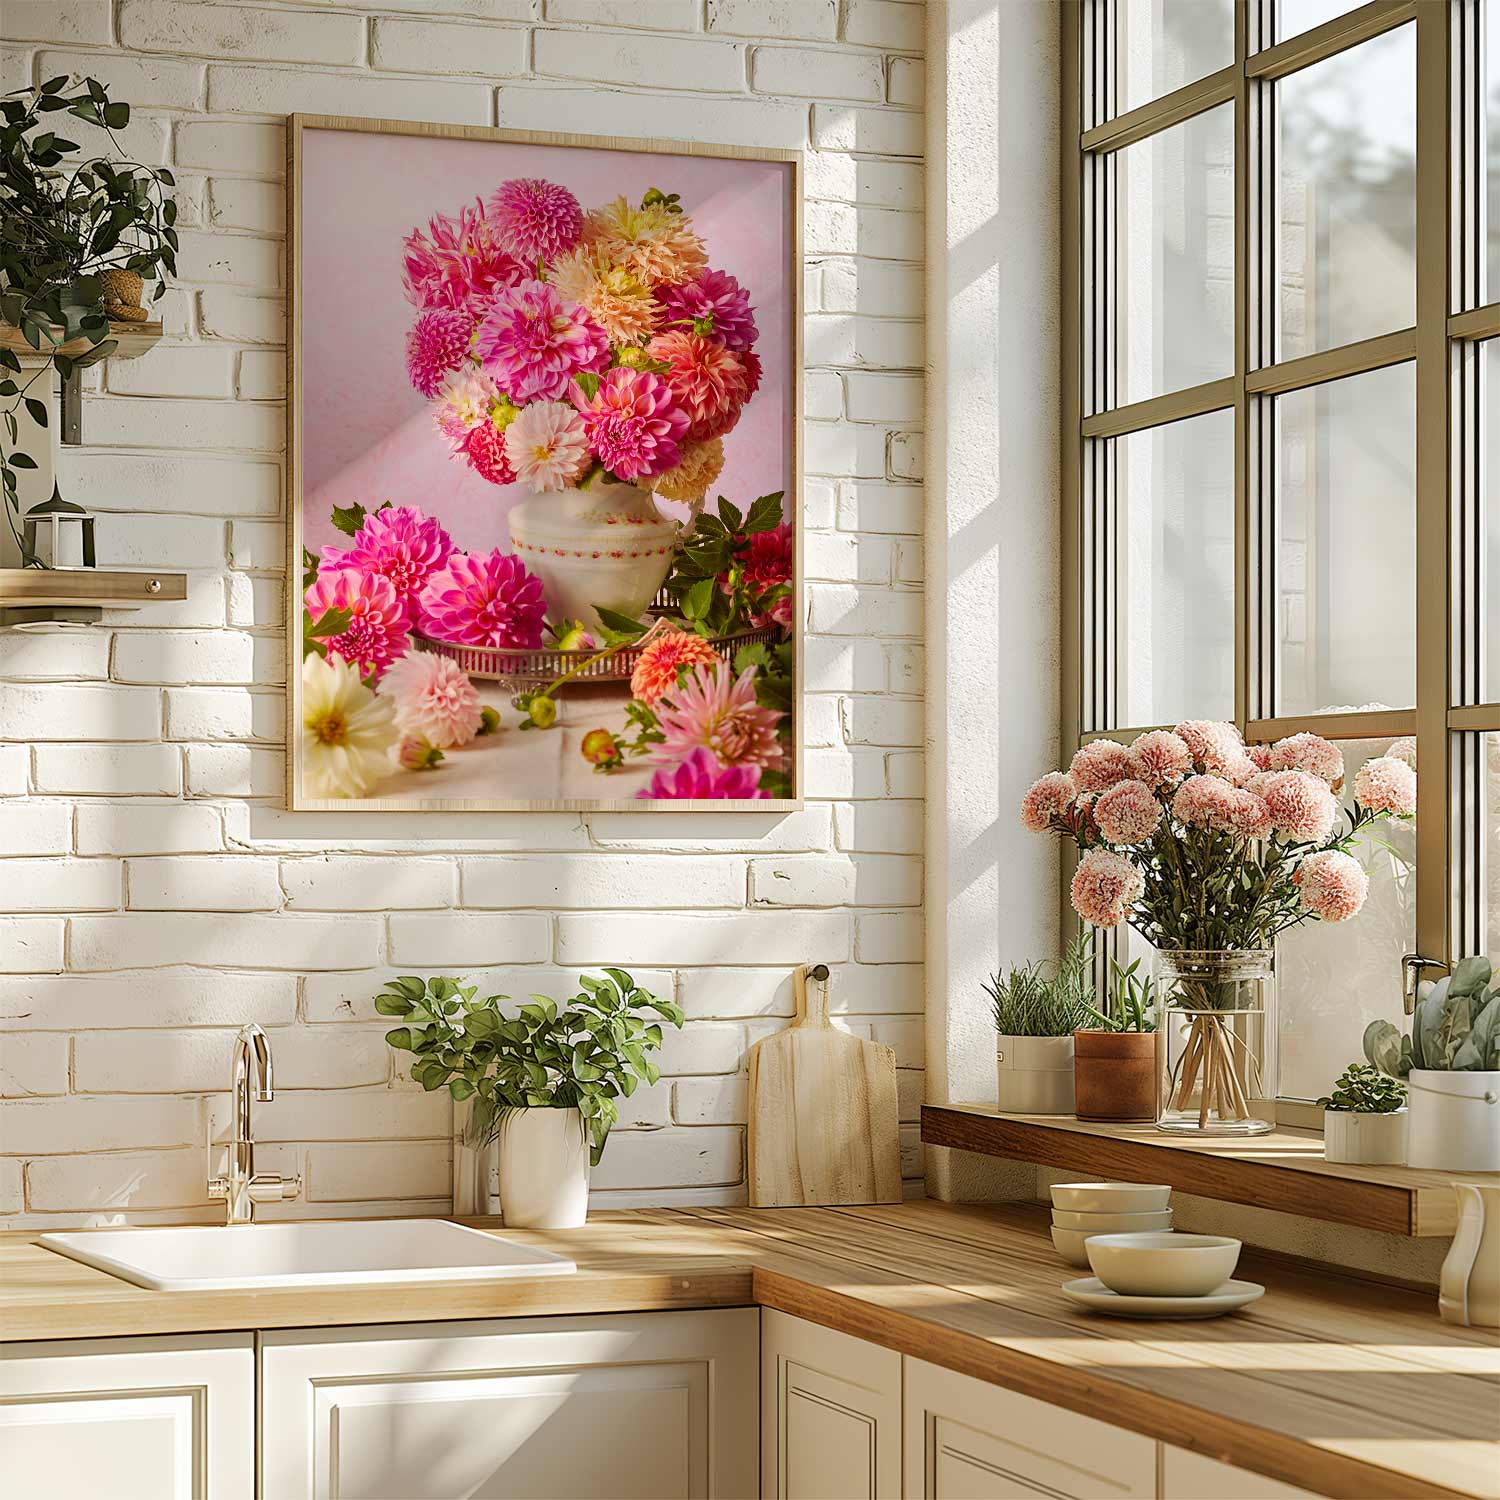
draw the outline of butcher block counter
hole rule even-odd
[[[182,1293],[146,1291],[43,1249],[24,1231],[0,1236],[0,1340],[15,1341],[754,1306],[771,1308],[1104,1421],[1327,1494],[1355,1497],[1500,1496],[1500,1342],[1493,1333],[1443,1324],[1433,1295],[1247,1253],[1236,1275],[1264,1283],[1268,1295],[1243,1312],[1216,1320],[1148,1323],[1100,1318],[1077,1309],[1058,1289],[1074,1275],[1049,1245],[1044,1212],[1027,1205],[968,1207],[921,1201],[883,1207],[828,1209],[663,1209],[600,1213],[579,1231],[509,1233],[573,1258],[577,1274],[497,1283]],[[498,1220],[463,1221],[499,1232]]]

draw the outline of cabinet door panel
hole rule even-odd
[[[263,1430],[261,1494],[267,1500],[487,1500],[521,1495],[550,1500],[597,1494],[637,1500],[701,1500],[754,1496],[758,1491],[757,1313],[748,1309],[273,1332],[260,1335]]]
[[[242,1335],[65,1341],[8,1345],[0,1356],[0,1449],[4,1494],[23,1500],[250,1500],[254,1483],[254,1357],[252,1336]]]
[[[1156,1446],[1153,1441],[971,1377],[909,1358],[905,1360],[905,1494],[908,1500],[1031,1500],[1038,1495],[1053,1500],[1154,1500],[1156,1489]]]
[[[1316,1500],[1311,1492],[1172,1446],[1163,1444],[1162,1492],[1163,1500]]]

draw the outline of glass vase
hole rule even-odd
[[[1269,949],[1219,951],[1164,950],[1157,953],[1154,968],[1162,1007],[1160,1060],[1163,1072],[1156,1128],[1168,1133],[1231,1136],[1252,1136],[1273,1130],[1276,1080],[1273,952]]]

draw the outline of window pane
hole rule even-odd
[[[1486,341],[1480,348],[1484,366],[1485,404],[1482,505],[1480,518],[1481,532],[1479,559],[1483,669],[1481,702],[1500,702],[1500,339]]]
[[[1276,16],[1276,40],[1281,41],[1300,34],[1357,7],[1364,0],[1279,0]]]
[[[1283,935],[1278,948],[1279,1094],[1288,1099],[1314,1099],[1326,1093],[1345,1065],[1362,1059],[1362,1034],[1370,1020],[1384,1018],[1402,1024],[1402,954],[1415,951],[1415,822],[1391,819],[1376,825],[1371,836],[1357,843],[1353,852],[1369,874],[1369,892],[1363,909],[1348,922],[1333,924],[1311,921]],[[1364,761],[1386,752],[1391,741],[1343,741],[1347,786]]]
[[[1233,369],[1233,216],[1232,107],[1225,104],[1117,152],[1119,402],[1125,404],[1230,375]]]
[[[1476,874],[1481,882],[1484,952],[1500,962],[1500,734],[1488,733],[1480,737],[1481,816],[1480,863]],[[1465,838],[1470,836],[1472,826],[1463,830]]]
[[[1279,359],[1288,359],[1412,326],[1415,316],[1415,27],[1408,24],[1282,79],[1277,86],[1281,250]]]
[[[1482,9],[1484,70],[1484,92],[1483,99],[1486,176],[1486,290],[1480,301],[1500,300],[1500,5],[1488,0]]]
[[[1225,67],[1234,62],[1233,0],[1118,0],[1116,7],[1117,111],[1121,114]]]
[[[1234,583],[1233,412],[1228,409],[1116,439],[1120,511],[1122,642],[1123,722],[1132,725],[1174,723],[1186,718],[1231,718],[1234,712]]]
[[[1415,690],[1415,371],[1410,362],[1277,397],[1279,482],[1278,513],[1279,660],[1277,712],[1287,715],[1361,707],[1411,707]]]

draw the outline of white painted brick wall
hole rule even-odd
[[[922,1093],[922,591],[923,207],[922,6],[880,0],[3,0],[0,39],[8,86],[92,72],[134,106],[126,146],[177,173],[182,230],[179,280],[159,305],[168,335],[151,354],[90,378],[83,408],[87,446],[62,453],[62,487],[100,513],[100,562],[187,569],[189,599],[112,617],[88,635],[0,635],[0,975],[0,1225],[209,1219],[205,1177],[222,1165],[229,1043],[250,1019],[271,1030],[280,1092],[255,1112],[266,1167],[306,1174],[305,1198],[266,1217],[433,1211],[449,1196],[448,1101],[415,1088],[385,1044],[372,996],[398,972],[465,973],[487,993],[569,995],[579,966],[618,963],[684,1006],[689,1022],[663,1049],[663,1082],[631,1099],[594,1182],[599,1204],[743,1202],[746,1047],[792,1015],[791,964],[827,961],[838,1024],[897,1046],[905,1171],[921,1176],[914,1129]],[[284,113],[293,109],[806,150],[806,653],[806,809],[791,815],[289,815],[283,810],[281,584],[284,549]]]

